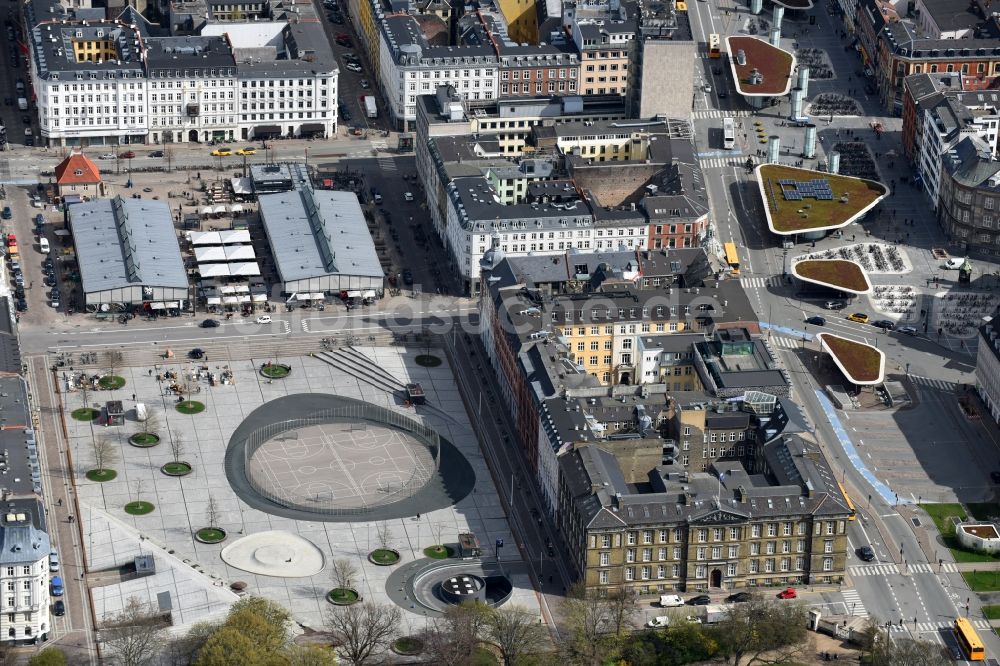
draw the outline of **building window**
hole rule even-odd
[[[697,541],[700,543],[705,543],[707,536],[707,530],[704,528],[699,528],[697,534]]]
[[[610,535],[604,534],[606,535],[602,535],[602,548],[610,548],[611,546],[611,539]]]
[[[739,547],[735,545],[730,545],[728,551],[728,557],[731,559],[738,558],[738,553]]]
[[[657,568],[657,578],[660,579],[664,579],[666,575],[666,567],[660,564]]]
[[[783,526],[783,535],[786,536],[790,536],[792,532],[792,523],[790,522],[786,522]]]
[[[643,544],[653,544],[653,530],[645,530],[643,536]]]
[[[630,545],[635,545],[636,543],[636,535],[634,532],[631,532],[627,533],[627,544]]]
[[[626,567],[624,571],[626,581],[630,581],[634,580],[634,567]]]
[[[713,533],[713,541],[719,541],[723,540],[723,536],[724,532],[722,528],[714,528]]]
[[[646,566],[642,566],[640,570],[640,576],[642,580],[648,580],[650,577],[650,567]]]
[[[772,536],[770,537],[776,536],[777,527],[775,523],[772,523],[768,524],[768,536]]]
[[[600,566],[609,566],[610,562],[610,552],[601,552],[599,558],[600,556]]]
[[[833,551],[833,541],[831,540],[825,540],[824,543],[824,553],[832,553]]]
[[[712,546],[712,560],[719,560],[722,555],[722,550],[721,546]]]
[[[729,563],[727,569],[727,575],[731,577],[737,575],[737,567],[736,563]]]
[[[752,537],[757,538],[761,537],[761,528],[760,524],[755,524],[753,525],[752,526]]]
[[[774,554],[776,550],[775,546],[775,542],[771,541],[770,541],[766,543],[766,553],[769,554]]]
[[[831,571],[833,568],[833,558],[824,558],[823,563],[823,571]]]
[[[706,572],[706,567],[703,565],[697,565],[696,570],[695,577],[699,579],[705,578]]]
[[[658,550],[658,560],[662,561],[667,559],[667,548],[665,547],[660,547]]]
[[[606,570],[601,570],[598,572],[599,578],[599,584],[609,584],[609,572]]]
[[[699,560],[704,560],[706,551],[705,547],[698,547],[696,550],[696,559]]]
[[[674,563],[671,567],[671,577],[673,578],[677,578],[679,574],[679,565],[675,564]]]
[[[652,548],[644,548],[642,552],[642,562],[648,562],[652,560]]]
[[[625,552],[625,561],[630,563],[635,562],[635,549],[627,549]]]

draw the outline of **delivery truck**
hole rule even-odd
[[[370,118],[376,118],[378,114],[377,110],[375,97],[371,95],[367,95],[363,97],[363,101],[367,117]]]

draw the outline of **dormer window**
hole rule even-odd
[[[83,171],[82,169],[77,169],[74,171],[74,175],[80,177],[78,176],[82,176],[84,172]]]

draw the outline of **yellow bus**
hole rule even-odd
[[[849,521],[855,521],[857,517],[856,513],[856,509],[843,484],[839,482],[838,483],[841,491],[845,499],[850,512],[849,517]]]
[[[712,33],[708,37],[709,56],[713,59],[717,59],[721,57],[720,38],[719,34]]]
[[[980,638],[969,620],[963,617],[959,617],[954,622],[954,634],[958,643],[966,657],[970,661],[985,661],[985,648]]]
[[[732,275],[739,275],[740,264],[735,243],[731,242],[724,243],[725,259],[730,268]]]

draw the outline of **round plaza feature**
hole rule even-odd
[[[221,555],[224,562],[233,567],[253,574],[292,578],[301,578],[315,575],[322,571],[325,565],[323,553],[314,543],[298,535],[283,531],[265,531],[241,538],[222,550]]]
[[[396,518],[450,506],[471,492],[475,479],[474,471],[458,450],[432,428],[400,412],[368,402],[340,396],[310,393],[282,397],[258,407],[234,432],[226,452],[225,465],[228,481],[239,496],[251,506],[272,514],[296,519],[347,522]]]

